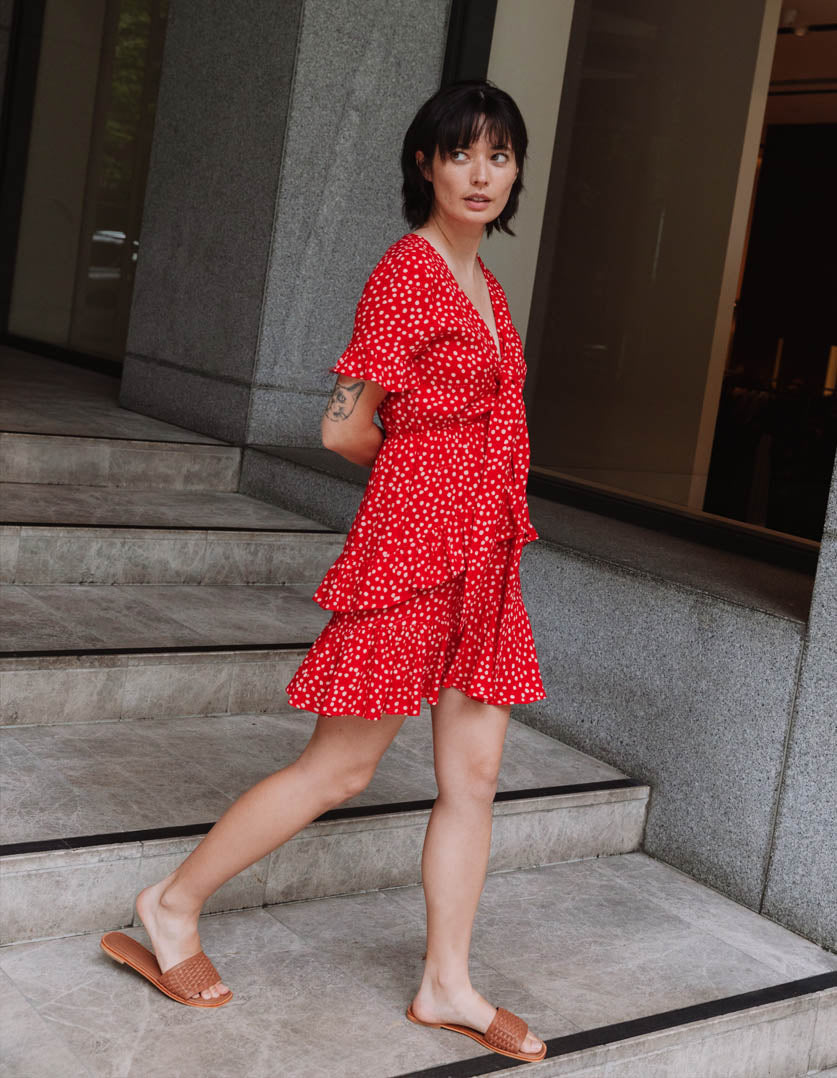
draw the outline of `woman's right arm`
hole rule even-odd
[[[353,462],[370,468],[384,439],[384,433],[372,420],[378,406],[389,391],[373,381],[360,379],[340,373],[327,403],[321,422],[321,435],[323,446]]]
[[[434,322],[431,313],[435,300],[435,282],[430,278],[427,266],[409,243],[398,241],[388,249],[376,265],[363,288],[356,310],[351,340],[339,359],[329,370],[338,376],[322,418],[321,431],[323,445],[351,461],[371,467],[384,439],[384,434],[372,420],[376,410],[388,392],[405,392],[412,387],[414,380],[413,361],[431,339]]]

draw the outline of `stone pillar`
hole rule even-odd
[[[237,444],[319,445],[319,420],[333,376],[327,370],[348,342],[356,303],[366,277],[382,251],[408,227],[400,215],[400,151],[403,135],[417,108],[440,84],[449,0],[370,0],[360,5],[344,0],[254,0],[232,5],[216,1],[198,5],[172,0],[165,48],[120,404]]]
[[[836,460],[829,499],[792,720],[763,909],[766,914],[837,952],[837,759],[837,464]]]

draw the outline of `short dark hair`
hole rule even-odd
[[[479,136],[484,122],[488,137],[498,143],[508,142],[513,150],[518,172],[503,211],[486,225],[486,235],[490,235],[496,228],[515,236],[508,224],[517,211],[520,192],[523,188],[524,160],[528,143],[528,137],[523,117],[511,96],[488,80],[461,80],[443,86],[421,106],[405,134],[401,154],[402,180],[402,212],[411,228],[420,227],[428,220],[433,202],[433,184],[424,178],[416,161],[416,151],[421,149],[427,162],[433,161],[437,147],[443,160],[456,148],[470,146]]]

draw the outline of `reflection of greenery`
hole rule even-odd
[[[152,128],[155,95],[147,93],[149,53],[152,22],[164,21],[167,15],[168,0],[118,0],[118,14],[113,56],[112,75],[105,127],[100,191],[116,195],[129,190],[133,180],[134,142],[138,132]],[[153,50],[152,63],[158,60],[160,50]],[[143,117],[142,110],[145,106],[151,115]]]

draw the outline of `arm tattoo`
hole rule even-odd
[[[335,384],[323,414],[335,422],[347,419],[351,414],[364,387],[365,382],[361,380],[349,385]]]

